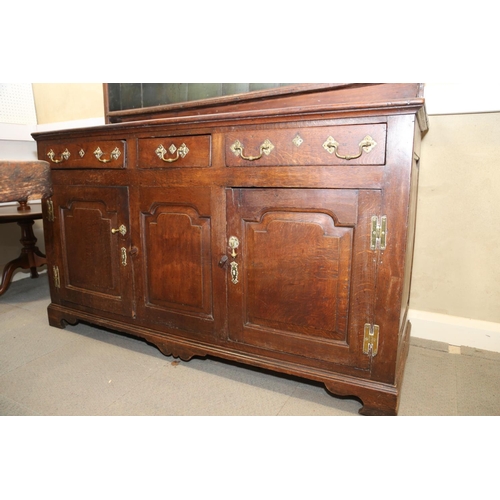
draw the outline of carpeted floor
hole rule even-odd
[[[153,415],[286,416],[357,416],[361,404],[358,400],[331,397],[322,385],[213,359],[195,359],[185,362],[166,357],[154,347],[142,341],[83,324],[68,326],[63,330],[49,327],[46,316],[46,308],[50,301],[46,274],[42,274],[38,280],[24,279],[14,282],[6,293],[0,297],[0,415],[23,416]],[[500,354],[467,348],[451,349],[445,344],[416,339],[412,339],[405,375],[399,414],[405,416],[500,415]]]

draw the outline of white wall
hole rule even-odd
[[[479,81],[474,83],[426,83],[425,88],[426,110],[429,115],[458,114],[471,113],[500,112],[500,83],[483,82]]]

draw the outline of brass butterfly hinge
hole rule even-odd
[[[60,288],[60,275],[58,266],[53,266],[53,276],[54,284],[55,288]]]
[[[53,204],[52,200],[48,199],[47,200],[47,220],[50,222],[54,222],[55,218],[54,215],[54,211]]]
[[[363,352],[363,353],[367,354],[374,358],[378,351],[379,335],[380,330],[379,325],[366,323],[364,326]]]
[[[387,217],[385,216],[380,217],[372,216],[371,221],[371,241],[370,246],[371,250],[375,250],[378,246],[381,250],[386,250],[387,238]]]

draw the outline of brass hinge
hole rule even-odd
[[[52,200],[48,199],[47,202],[47,220],[50,222],[54,222],[55,216],[54,218],[54,213],[53,204]]]
[[[371,221],[371,242],[370,246],[371,250],[375,250],[378,246],[382,250],[386,250],[387,232],[387,217],[385,216],[380,217],[380,222],[378,216],[372,216]]]
[[[363,352],[363,353],[367,354],[373,357],[377,354],[378,350],[379,334],[379,325],[366,323],[364,326]]]
[[[54,285],[56,288],[60,288],[60,277],[59,270],[58,266],[53,266],[53,273]]]

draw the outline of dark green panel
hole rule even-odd
[[[249,91],[253,91],[269,89],[275,88],[280,86],[280,84],[278,83],[250,83],[249,86]]]
[[[143,107],[142,102],[142,83],[120,83],[121,103],[122,109],[134,109]]]
[[[122,110],[120,87],[120,83],[108,83],[108,105],[110,111],[115,111]]]
[[[222,95],[232,95],[241,93],[245,93],[249,91],[249,83],[223,83],[222,86]]]
[[[157,106],[170,103],[168,100],[168,84],[164,83],[142,83],[142,99],[143,107]]]
[[[222,92],[222,83],[188,83],[188,101],[212,98],[221,96]]]
[[[167,100],[166,104],[184,102],[188,100],[188,83],[166,83]]]
[[[280,87],[294,84],[266,83],[109,83],[108,88],[109,111],[121,111],[131,109],[144,108],[206,99]]]

